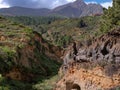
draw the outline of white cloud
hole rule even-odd
[[[3,3],[3,0],[0,0],[0,8],[8,8],[10,6],[5,3]]]
[[[58,0],[56,0],[56,1],[52,3],[51,7],[54,8],[63,4],[63,3]]]
[[[65,0],[68,2],[73,2],[77,0],[75,0]]]
[[[4,4],[2,3],[7,3],[5,4],[4,5],[8,4],[7,5],[11,6],[9,7],[18,6],[24,7],[37,8],[51,8],[49,9],[54,8],[61,5],[67,4],[67,3],[76,1],[76,0],[0,0],[0,3],[2,1],[2,2],[1,6],[2,5]]]
[[[84,2],[87,4],[97,4],[97,2],[93,1],[89,2]]]
[[[105,2],[100,4],[102,5],[102,6],[106,8],[111,7],[112,7],[112,2]]]
[[[77,1],[75,0],[64,0],[64,3],[63,0],[58,0],[54,1],[51,5],[51,8],[54,8],[58,6],[66,4],[72,2]]]
[[[111,7],[112,7],[112,1],[110,2],[104,2],[99,4],[101,5],[106,8]],[[90,3],[94,4],[98,4],[97,2],[93,1],[89,2],[85,2],[86,4],[90,4]]]

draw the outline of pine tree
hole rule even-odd
[[[102,32],[106,32],[115,27],[120,26],[120,0],[113,0],[113,6],[108,8],[107,11],[105,8],[102,22],[101,29]]]
[[[115,25],[120,25],[120,0],[113,0],[113,4],[114,14],[115,23],[114,21]]]

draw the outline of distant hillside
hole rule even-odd
[[[0,9],[0,13],[3,15],[16,16],[43,16],[47,15],[47,14],[50,10],[45,8],[37,9],[27,8],[23,7],[19,7],[15,6],[15,7],[6,8]]]
[[[43,8],[39,9],[35,9],[22,7],[13,7],[0,9],[0,14],[4,15],[15,16],[44,16],[55,15],[69,17],[78,17],[87,16],[99,14],[100,16],[103,12],[103,9],[101,5],[97,4],[88,4],[88,5],[82,0],[76,0],[75,2],[66,4],[55,8],[51,10],[49,9]]]

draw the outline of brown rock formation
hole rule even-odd
[[[114,74],[114,76],[110,77],[105,75],[103,72],[104,68],[98,67],[95,68],[91,70],[82,69],[82,68],[78,70],[78,68],[77,70],[75,66],[74,68],[70,68],[63,78],[57,83],[57,89],[55,90],[73,90],[71,89],[80,90],[98,90],[100,89],[105,90],[109,89],[108,90],[112,88],[116,87],[120,85],[120,75],[118,74]],[[78,89],[78,85],[79,87],[81,89]],[[75,84],[76,86],[76,87],[74,86]]]
[[[77,43],[76,47],[74,45],[73,49],[69,50],[65,55],[63,59],[64,61],[64,63],[60,70],[60,74],[63,75],[63,78],[57,83],[56,88],[55,90],[77,90],[113,90],[120,89],[120,46],[119,48],[120,42],[120,28],[119,28],[112,31],[107,33],[107,34],[102,36],[97,39],[95,39],[92,41],[88,41],[80,43]],[[76,52],[75,49],[76,48],[77,48],[77,54],[73,53]],[[64,74],[61,74],[62,73]]]

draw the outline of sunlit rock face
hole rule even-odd
[[[64,61],[64,62],[59,72],[61,76],[61,80],[57,83],[56,88],[56,90],[113,90],[120,89],[120,46],[120,28],[116,29],[115,29],[100,37],[99,38],[84,42],[76,43],[73,44],[68,50],[65,54],[63,59]]]

